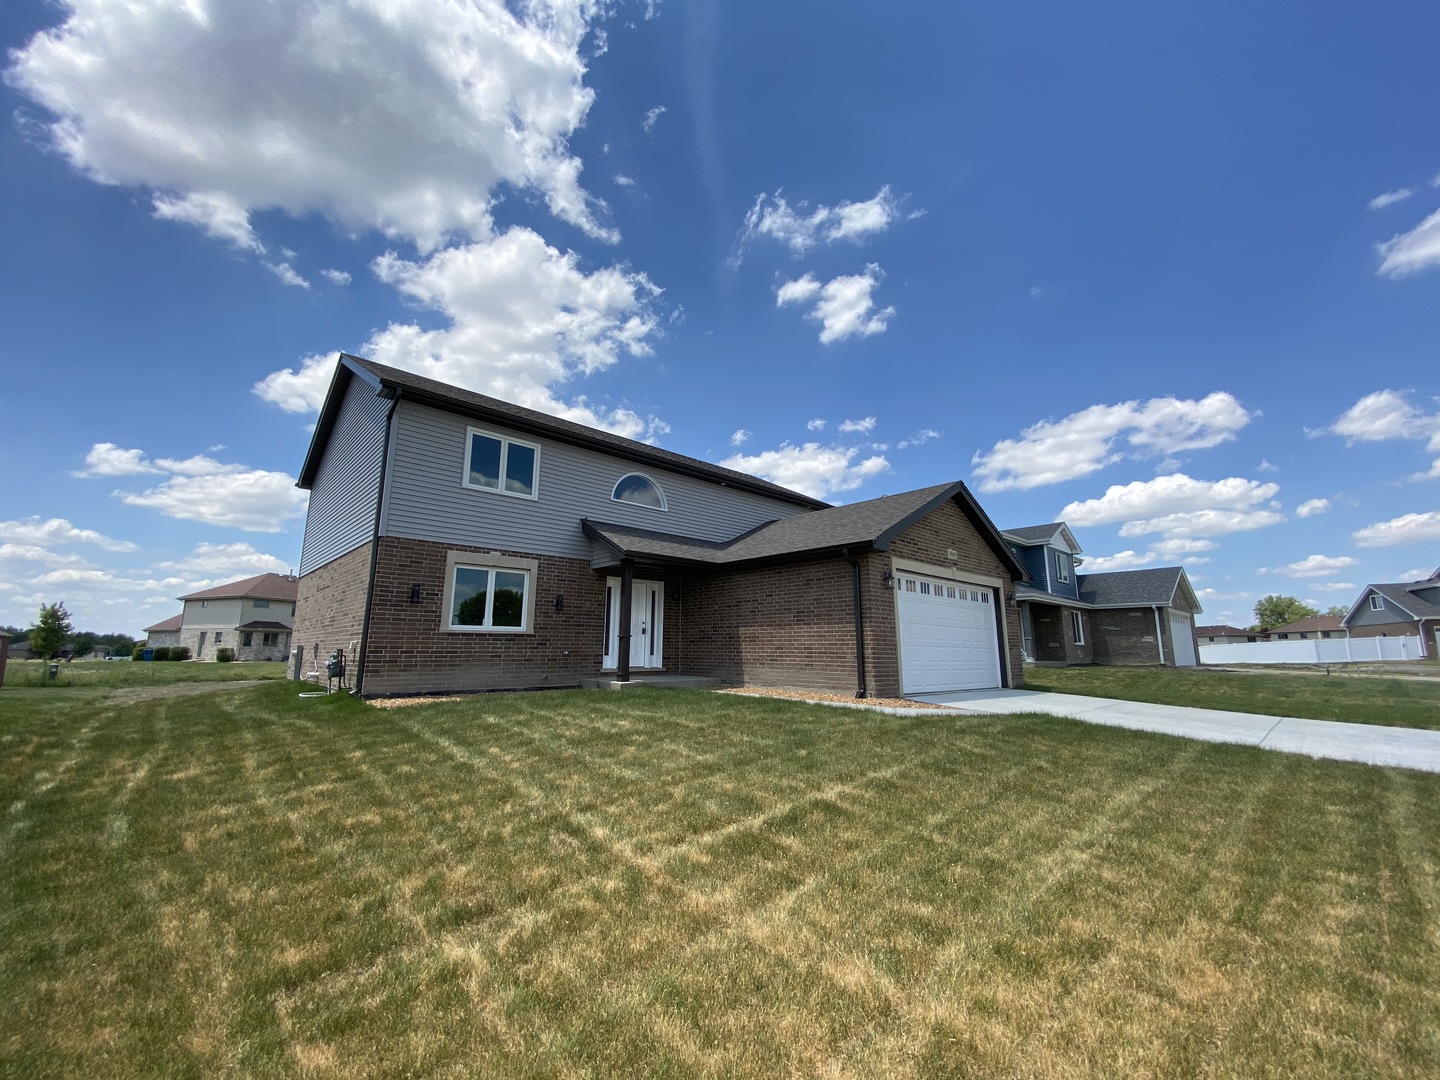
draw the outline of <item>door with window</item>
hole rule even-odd
[[[632,670],[658,670],[663,668],[664,583],[634,580],[632,586],[629,665]],[[602,666],[607,669],[617,669],[620,643],[619,625],[621,578],[607,578],[606,597],[605,648]]]

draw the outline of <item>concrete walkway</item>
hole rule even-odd
[[[1440,772],[1440,731],[1390,727],[1145,703],[1076,695],[1005,689],[914,695],[916,699],[971,713],[1042,713],[1096,724],[1129,728],[1216,742],[1236,743],[1321,758]]]

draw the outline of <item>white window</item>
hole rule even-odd
[[[279,645],[279,632],[271,633],[267,632],[262,635],[262,643],[264,647],[274,647]]]
[[[1070,613],[1072,624],[1074,642],[1077,646],[1085,644],[1083,617],[1081,612],[1073,610]]]
[[[639,505],[661,510],[667,510],[665,497],[659,485],[650,477],[637,473],[631,473],[621,478],[614,487],[612,494],[613,501]]]
[[[1372,594],[1370,597],[1370,608],[1373,610],[1383,610],[1384,603],[1382,597],[1378,594]]]
[[[519,497],[533,499],[537,498],[539,447],[470,427],[468,431],[464,487],[495,491]]]
[[[1056,572],[1056,581],[1063,583],[1068,583],[1070,579],[1070,573],[1069,556],[1064,553],[1056,552],[1055,556]]]
[[[531,629],[533,617],[534,583],[537,561],[506,556],[451,551],[447,557],[447,575],[444,602],[444,628],[451,631],[468,632],[525,633]]]
[[[270,601],[267,599],[257,599],[253,601],[253,606],[256,608],[270,608]]]
[[[251,647],[253,643],[253,632],[246,631],[241,633],[241,639],[240,643],[242,647]]]

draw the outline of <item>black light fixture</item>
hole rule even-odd
[[[421,598],[421,585],[417,583],[411,585],[410,594],[410,603],[415,604],[420,602]]]
[[[564,609],[564,599],[563,594],[556,594],[553,604],[554,610],[558,611]]]
[[[895,587],[895,579],[892,573],[887,570],[882,577],[882,584],[884,588],[893,590]]]

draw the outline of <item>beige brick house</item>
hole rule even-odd
[[[282,660],[288,657],[295,618],[298,584],[295,576],[266,573],[179,597],[184,606],[181,613],[145,629],[147,646],[186,646],[192,659],[213,661],[219,648],[231,648],[235,661]]]
[[[869,697],[1017,685],[1022,681],[1015,585],[1026,573],[963,483],[959,481],[838,507],[750,476],[350,356],[341,356],[298,483],[311,492],[298,585],[297,645],[322,658],[337,649],[348,656],[352,683],[363,695],[570,686],[602,676],[622,681],[658,674],[702,675],[734,684],[800,687]]]

